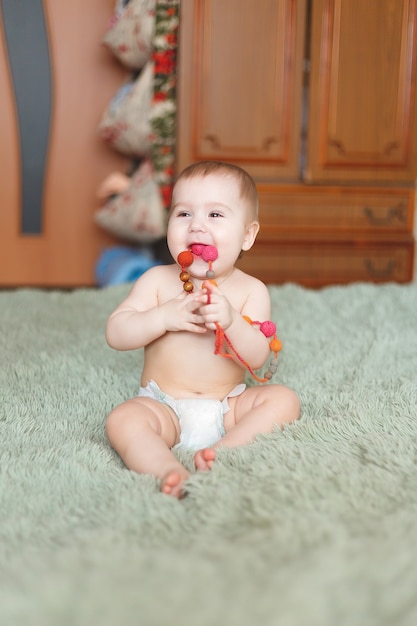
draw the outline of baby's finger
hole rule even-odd
[[[192,316],[191,314],[190,320],[192,323],[199,324],[203,324],[204,320],[202,315],[198,314],[193,314]]]
[[[196,333],[201,333],[199,334],[205,333],[207,332],[207,328],[201,324],[189,323],[188,325],[187,323],[185,330]]]
[[[210,293],[215,293],[219,294],[221,293],[218,287],[216,282],[211,280],[205,280],[203,284],[203,288],[207,290]]]
[[[190,313],[191,312],[195,311],[201,308],[201,303],[200,296],[192,298],[191,299],[190,297],[186,304],[187,309]]]
[[[208,322],[205,324],[205,328],[208,330],[215,331],[217,330],[217,326],[216,323],[212,323]]]

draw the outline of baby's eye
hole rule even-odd
[[[212,211],[211,213],[210,211],[210,217],[219,218],[217,217],[222,217],[222,214],[216,211]]]
[[[190,215],[190,213],[186,211],[180,211],[177,213],[177,217],[189,217]]]

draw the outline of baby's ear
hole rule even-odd
[[[260,227],[259,223],[256,221],[254,221],[247,226],[245,235],[242,246],[242,250],[245,251],[249,250],[253,246]]]

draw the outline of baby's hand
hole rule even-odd
[[[200,306],[199,312],[202,317],[206,328],[210,330],[216,330],[216,322],[220,325],[223,330],[226,330],[232,323],[236,312],[231,305],[229,301],[220,291],[217,286],[207,280],[204,284],[206,288],[202,292],[196,299]]]
[[[204,333],[208,330],[204,325],[204,320],[199,310],[200,306],[200,302],[198,298],[202,295],[202,291],[190,294],[183,292],[177,297],[161,305],[164,315],[166,331],[186,331],[198,333]]]

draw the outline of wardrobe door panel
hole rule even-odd
[[[305,178],[313,182],[328,181],[377,181],[390,182],[405,181],[414,182],[417,174],[416,67],[417,0],[313,0],[312,7],[310,104],[308,154]]]
[[[305,28],[305,0],[197,0],[183,0],[181,14],[179,66],[178,169],[196,160],[215,159],[240,163],[259,179],[270,177],[296,179],[299,175],[299,156],[301,127],[302,77]]]

